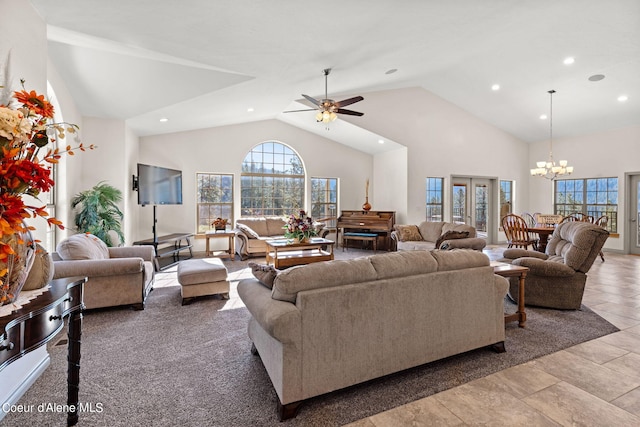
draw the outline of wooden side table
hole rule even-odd
[[[494,269],[494,273],[503,277],[519,277],[518,307],[516,313],[510,314],[505,313],[505,323],[513,321],[518,321],[518,326],[524,328],[526,324],[525,299],[525,279],[529,268],[521,266],[498,262],[492,262],[491,265]]]
[[[209,231],[205,233],[206,245],[206,257],[211,256],[210,243],[210,239],[223,238],[228,238],[228,248],[223,254],[213,255],[222,258],[230,258],[231,260],[235,260],[235,233],[223,231],[219,232],[213,231]]]

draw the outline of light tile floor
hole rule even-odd
[[[640,257],[605,252],[605,263],[597,258],[589,272],[583,303],[622,331],[581,344],[505,370],[440,393],[350,424],[349,427],[454,426],[475,425],[500,426],[640,426]],[[491,259],[499,259],[505,247],[493,246],[484,250]]]

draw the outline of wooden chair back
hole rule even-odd
[[[521,247],[527,250],[530,245],[533,249],[537,249],[537,239],[530,235],[529,228],[525,219],[518,215],[512,214],[507,214],[502,219],[502,226],[507,238],[508,247]]]

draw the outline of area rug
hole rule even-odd
[[[486,349],[480,349],[308,400],[301,408],[297,417],[281,424],[276,415],[276,395],[259,357],[252,355],[246,329],[249,314],[237,298],[227,301],[207,297],[181,307],[178,286],[156,288],[151,294],[145,310],[115,309],[90,312],[84,316],[81,369],[80,401],[90,405],[95,411],[81,413],[79,426],[88,426],[339,426],[430,395],[524,362],[619,330],[585,307],[578,311],[562,311],[528,308],[527,328],[518,328],[516,322],[506,325],[506,353],[498,354]],[[50,343],[51,365],[19,402],[24,405],[66,402],[66,345]],[[0,423],[4,426],[47,425],[65,425],[65,413],[37,412],[27,414],[11,413]],[[506,300],[507,310],[515,310],[515,306]]]

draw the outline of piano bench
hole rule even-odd
[[[374,233],[347,232],[342,234],[342,245],[343,251],[347,245],[347,241],[350,240],[368,241],[372,242],[374,253],[377,251],[377,241],[378,235]]]

